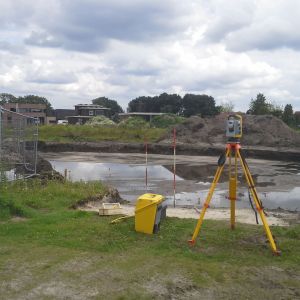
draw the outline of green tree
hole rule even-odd
[[[180,95],[163,93],[162,95],[151,97],[144,97],[146,96],[139,97],[130,101],[128,107],[128,112],[152,112],[171,113],[188,117],[192,115],[200,114],[203,116],[210,116],[218,114],[220,111],[220,107],[215,106],[215,101],[213,97],[205,95],[201,95],[187,94],[182,99]]]
[[[110,108],[110,115],[111,117],[124,112],[122,108],[118,103],[116,100],[114,100],[104,97],[99,97],[97,98],[92,100],[92,103],[98,105],[100,105],[107,108]]]
[[[252,99],[250,103],[250,107],[249,112],[254,115],[259,115],[270,114],[271,108],[270,110],[270,105],[267,101],[265,96],[261,93],[260,93],[256,96],[256,100]]]
[[[282,118],[283,113],[283,109],[282,106],[279,105],[274,102],[273,102],[269,104],[270,108],[270,113],[275,116],[279,118]]]
[[[0,105],[2,105],[9,102],[15,102],[17,99],[14,95],[6,93],[1,93],[0,96]]]
[[[146,96],[140,96],[130,101],[128,105],[128,112],[157,112],[154,104],[154,97]]]
[[[182,113],[184,117],[191,117],[189,116],[200,114],[202,117],[207,116],[212,116],[217,115],[220,111],[220,107],[215,106],[215,101],[213,97],[206,95],[201,95],[187,94],[183,97],[182,106]]]
[[[154,98],[155,103],[157,107],[156,110],[158,110],[158,112],[166,113],[170,113],[177,114],[180,112],[182,104],[182,99],[179,95],[175,94],[170,94],[164,93]]]
[[[170,94],[164,93],[158,96],[150,97],[148,97],[142,96],[134,99],[129,102],[128,107],[128,111],[131,112],[157,112],[178,114],[180,112],[182,105],[182,99],[179,95],[175,94]]]
[[[290,126],[296,125],[295,124],[295,119],[292,105],[291,104],[287,104],[284,109],[283,113],[282,118],[283,121]]]
[[[229,101],[225,101],[227,102],[221,102],[220,108],[221,112],[224,112],[229,113],[234,111],[234,106],[233,102]]]

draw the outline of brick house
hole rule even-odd
[[[19,103],[6,103],[1,106],[7,111],[3,111],[3,122],[9,123],[13,123],[13,121],[18,120],[18,115],[13,113],[14,111],[15,112],[26,116],[35,118],[39,119],[39,123],[41,124],[45,124],[46,120],[46,106],[45,104],[41,104]],[[32,122],[31,119],[28,119],[27,122],[30,123]],[[13,112],[11,113],[8,112],[8,111]]]
[[[75,115],[73,116],[69,116],[65,117],[67,118],[69,124],[78,124],[80,125],[84,124],[93,117],[102,115],[108,117],[110,116],[110,109],[104,107],[100,105],[88,104],[77,104],[79,105],[75,105]]]

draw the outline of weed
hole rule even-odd
[[[86,142],[87,141],[110,141],[133,142],[144,142],[144,138],[147,137],[148,141],[153,142],[157,141],[160,137],[164,135],[166,131],[165,129],[157,128],[145,128],[138,126],[133,127],[135,128],[119,127],[91,126],[69,125],[45,125],[40,127],[40,131],[39,138],[42,141],[71,142],[76,141]]]

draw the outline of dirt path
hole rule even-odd
[[[286,211],[282,212],[272,211],[268,211],[268,216],[267,218],[269,225],[280,226],[289,226],[289,224],[299,220],[299,214]],[[179,208],[167,207],[167,217],[174,217],[183,219],[187,218],[194,219],[199,219],[199,210],[194,208]],[[240,223],[256,225],[255,217],[253,211],[250,209],[236,209],[236,222]],[[208,209],[205,216],[205,219],[218,220],[230,220],[230,211],[227,209],[221,209],[215,208],[213,209]],[[129,216],[134,216],[134,205],[122,205],[123,214]],[[101,205],[97,205],[93,204],[86,204],[85,206],[80,208],[80,210],[89,211],[93,211],[98,212]],[[262,223],[259,219],[260,226]]]

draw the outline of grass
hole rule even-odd
[[[76,183],[69,182],[61,183],[54,181],[50,181],[46,184],[45,184],[39,180],[27,180],[21,181],[22,180],[11,183],[2,184],[0,191],[0,220],[10,218],[11,215],[15,215],[23,217],[33,217],[44,211],[48,212],[65,210],[73,205],[78,201],[87,197],[97,194],[105,193],[108,189],[100,182],[74,182]]]
[[[300,296],[299,268],[300,256],[300,225],[288,227],[273,227],[272,230],[283,253],[282,257],[273,257],[265,240],[261,226],[239,225],[235,231],[230,230],[226,222],[208,220],[204,222],[202,232],[197,244],[192,248],[188,246],[187,241],[191,236],[195,225],[195,220],[171,218],[166,219],[157,235],[146,235],[134,232],[134,218],[115,225],[109,224],[113,217],[100,217],[93,213],[72,210],[68,208],[83,198],[98,193],[105,193],[106,189],[100,182],[88,183],[68,183],[49,182],[46,186],[35,180],[2,186],[0,193],[0,208],[9,207],[9,212],[0,216],[0,292],[3,299],[25,298],[32,299],[132,299],[209,299],[295,299]],[[10,214],[16,214],[26,218],[9,218]]]
[[[158,128],[136,128],[114,127],[99,127],[101,126],[94,127],[90,126],[70,125],[45,125],[40,127],[39,134],[39,140],[44,141],[67,142],[72,142],[76,141],[81,142],[94,141],[92,142],[101,141],[109,141],[132,142],[144,142],[145,138],[150,142],[155,142],[162,136],[166,133],[166,129]]]

